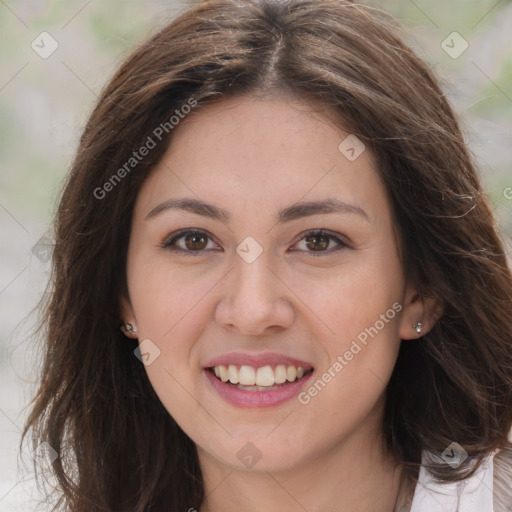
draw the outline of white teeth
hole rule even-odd
[[[219,368],[220,373],[220,377],[223,382],[227,382],[228,380],[228,371],[226,367],[227,366],[221,365]]]
[[[252,366],[241,365],[239,373],[239,383],[246,386],[254,386],[256,377],[255,370]]]
[[[257,369],[255,384],[258,386],[273,386],[275,379],[274,372],[271,366],[264,366]]]
[[[220,365],[213,367],[214,375],[224,382],[229,382],[233,384],[239,384],[240,388],[249,387],[259,390],[288,382],[293,382],[303,377],[307,370],[302,367],[296,367],[292,365],[278,365],[274,368],[270,365],[256,368],[246,365],[239,366],[231,364],[229,365]]]
[[[239,383],[239,372],[238,368],[234,365],[229,365],[228,370],[228,379],[231,383],[235,384]]]
[[[293,366],[288,366],[287,371],[287,379],[289,382],[293,382],[297,377],[297,369]]]
[[[287,379],[287,370],[286,366],[282,365],[278,365],[275,370],[275,384],[283,384]]]

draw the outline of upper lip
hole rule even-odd
[[[310,368],[313,366],[311,363],[288,356],[287,355],[274,352],[253,353],[231,352],[211,359],[203,368],[208,368],[221,365],[236,365],[240,366],[244,365],[258,367],[269,365],[273,366],[281,364],[288,365],[292,365],[297,367]]]

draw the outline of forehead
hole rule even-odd
[[[353,136],[332,121],[334,116],[327,116],[321,106],[290,98],[271,98],[237,97],[202,106],[189,115],[175,127],[170,145],[163,157],[144,184],[139,195],[138,205],[146,215],[156,202],[175,197],[192,196],[222,205],[228,205],[238,212],[280,208],[294,202],[319,200],[334,196],[346,201],[366,204],[369,214],[378,217],[387,206],[387,202],[374,157],[368,147],[358,155],[364,145],[355,146],[357,158],[353,159],[353,153],[346,153],[347,139],[353,147]]]

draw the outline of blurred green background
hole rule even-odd
[[[71,162],[81,131],[101,89],[117,67],[133,48],[187,7],[186,3],[177,1],[91,0],[60,2],[40,0],[0,0],[0,230],[1,236],[0,306],[0,512],[34,510],[27,500],[34,488],[31,473],[18,464],[16,452],[21,426],[26,413],[23,408],[35,387],[34,361],[37,356],[28,341],[28,334],[35,317],[25,318],[42,293],[49,269],[46,253],[34,249],[50,224],[63,179]],[[466,137],[477,160],[484,185],[493,203],[497,219],[510,254],[512,223],[512,2],[505,0],[396,0],[377,2],[372,0],[366,3],[389,12],[401,21],[407,41],[433,68],[460,117]],[[59,46],[48,58],[42,58],[30,45],[41,42],[41,32],[48,32]],[[457,45],[468,43],[468,49],[455,59],[444,50],[453,32],[460,34]],[[52,40],[45,38],[47,51]]]

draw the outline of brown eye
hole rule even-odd
[[[193,233],[185,236],[184,239],[186,248],[190,250],[202,250],[206,247],[207,243],[208,237],[203,234],[199,233]]]
[[[351,246],[340,237],[323,230],[316,230],[305,233],[297,245],[298,250],[305,252],[308,255],[316,257],[327,256],[331,255],[343,249],[351,248]]]
[[[320,251],[324,250],[328,248],[331,237],[327,235],[321,234],[313,234],[315,235],[310,235],[305,238],[307,247],[314,251],[320,250]]]
[[[187,230],[179,233],[170,238],[170,239],[162,244],[163,248],[177,253],[181,253],[187,255],[200,255],[209,250],[213,248],[208,246],[209,242],[211,242],[211,237],[206,232],[199,230]]]

